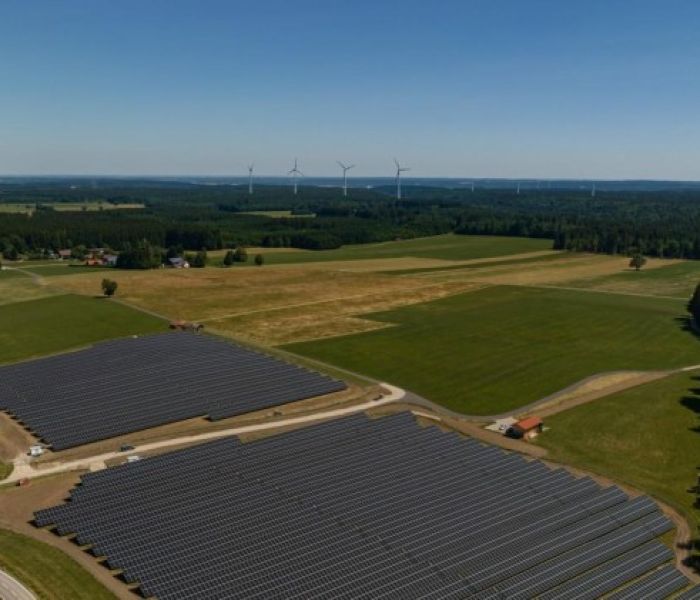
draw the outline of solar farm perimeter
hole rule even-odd
[[[378,419],[354,416],[245,444],[229,438],[84,476],[67,503],[36,512],[37,527],[55,526],[58,534],[78,534],[74,541],[121,573],[123,580],[136,585],[146,598],[307,598],[419,598],[426,600],[469,598],[596,598],[615,591],[615,598],[664,598],[688,586],[688,580],[670,564],[674,554],[656,539],[673,526],[647,497],[630,498],[616,487],[602,488],[588,478],[577,479],[565,472],[433,427],[421,428],[408,412]],[[698,589],[689,588],[685,598],[697,597]]]

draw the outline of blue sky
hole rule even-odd
[[[261,174],[283,174],[297,155],[305,174],[337,175],[336,159],[357,163],[355,175],[391,175],[394,155],[411,167],[414,176],[625,178],[700,179],[700,3],[695,0],[375,0],[260,1],[166,0],[2,0],[0,7],[0,174],[242,174],[251,159]]]

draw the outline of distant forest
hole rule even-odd
[[[447,233],[550,238],[554,248],[615,254],[641,253],[648,256],[700,259],[700,191],[606,192],[591,198],[590,192],[550,189],[522,191],[519,195],[513,190],[471,190],[421,187],[405,187],[403,200],[393,199],[393,188],[351,189],[346,199],[337,188],[301,187],[296,198],[287,186],[256,186],[254,196],[249,196],[245,186],[187,184],[178,182],[103,180],[97,185],[70,185],[65,182],[0,184],[0,250],[5,256],[80,246],[124,249],[144,241],[161,248],[216,249],[245,245],[318,249]],[[145,209],[61,212],[45,207],[42,203],[107,201],[115,204],[142,203]],[[34,214],[17,214],[1,211],[3,203],[34,204]],[[274,218],[245,212],[290,210],[296,215],[291,218]]]

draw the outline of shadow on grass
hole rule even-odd
[[[700,329],[696,326],[693,325],[691,317],[687,316],[679,316],[674,318],[674,319],[681,329],[683,331],[689,333],[698,339],[700,339]]]

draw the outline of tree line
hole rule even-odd
[[[198,185],[175,182],[112,182],[76,189],[63,183],[0,184],[0,202],[87,202],[140,203],[145,209],[86,212],[37,211],[33,215],[0,213],[0,252],[7,258],[78,246],[111,248],[117,251],[143,252],[143,241],[160,250],[177,246],[191,250],[233,248],[240,246],[292,247],[315,250],[338,248],[343,245],[369,243],[454,232],[458,234],[529,237],[551,239],[554,249],[681,258],[700,258],[700,193],[691,191],[607,192],[592,199],[588,191],[555,190],[527,190],[518,195],[512,190],[470,190],[406,186],[403,200],[393,199],[391,187],[352,190],[346,199],[336,189],[303,187],[296,197],[284,186],[258,186],[252,197],[243,186]],[[249,212],[289,210],[294,215],[281,219]],[[138,262],[150,262],[144,254]]]

